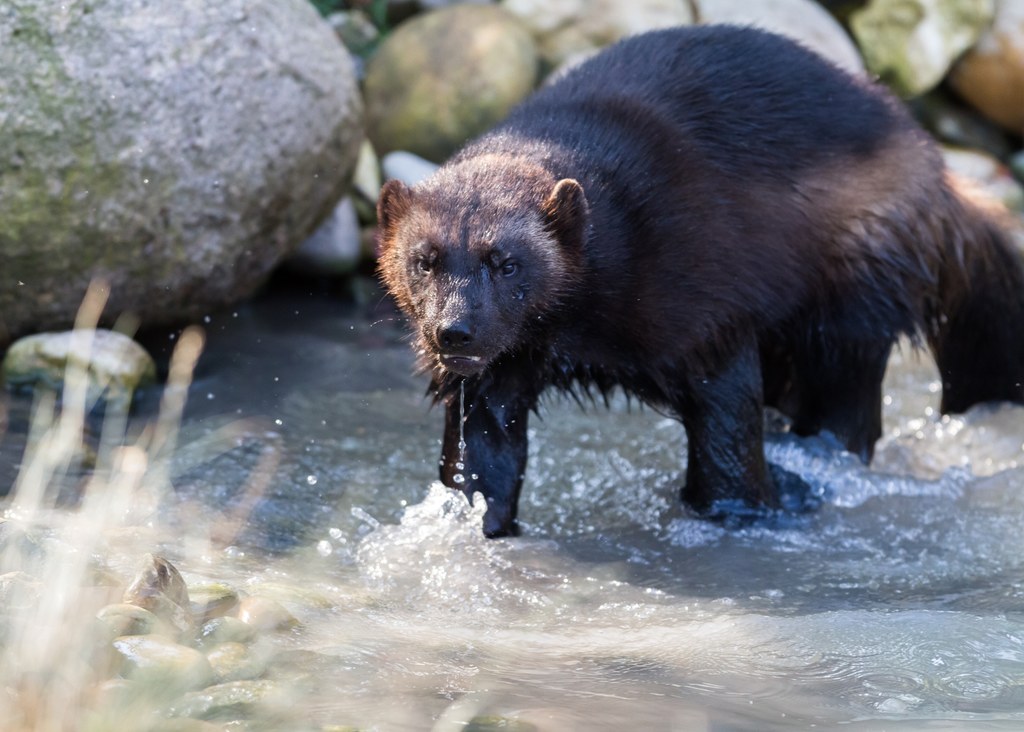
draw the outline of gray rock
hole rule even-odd
[[[88,399],[92,401],[102,397],[112,401],[128,402],[137,388],[154,383],[156,379],[156,368],[153,359],[143,347],[127,336],[113,331],[99,329],[70,331],[58,333],[42,333],[20,339],[9,347],[0,366],[3,380],[8,386],[21,387],[45,386],[57,390],[62,388],[67,369],[73,367],[80,369],[87,379]]]
[[[524,26],[513,16],[492,5],[458,5],[422,14],[398,26],[383,42],[368,63],[364,87],[367,111],[367,133],[380,154],[399,149],[409,150],[434,161],[441,161],[468,139],[489,129],[534,88],[537,76],[537,57],[534,43]]]
[[[97,0],[56,4],[28,0],[8,0],[0,6],[0,130],[0,247],[5,275],[0,283],[0,344],[19,334],[69,325],[91,278],[102,277],[112,286],[107,313],[133,312],[148,324],[194,318],[252,292],[279,260],[300,244],[339,199],[347,185],[361,137],[361,104],[349,55],[307,0],[228,0],[177,3],[142,0]]]
[[[404,151],[394,151],[384,156],[382,163],[383,174],[385,179],[397,179],[411,186],[425,179],[434,173],[440,167],[436,164],[410,152]]]
[[[872,0],[867,6],[851,14],[850,27],[863,55],[867,68],[879,76],[904,97],[916,96],[934,88],[945,75],[957,57],[974,44],[994,17],[994,0]]]
[[[353,202],[350,197],[345,197],[311,237],[305,240],[299,248],[287,261],[288,267],[293,270],[308,275],[336,276],[348,274],[358,266],[361,256],[359,232],[359,224]]]

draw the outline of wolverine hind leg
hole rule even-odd
[[[739,515],[760,515],[783,506],[783,492],[807,493],[807,486],[797,477],[766,463],[763,439],[763,397],[760,361],[756,340],[751,335],[731,357],[712,373],[687,378],[685,393],[676,406],[687,432],[688,458],[686,483],[682,491],[682,500],[698,511],[715,519]]]

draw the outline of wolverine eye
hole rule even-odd
[[[420,252],[413,261],[413,266],[416,272],[420,274],[428,274],[435,268],[438,257],[437,251],[432,248],[427,252]]]
[[[506,277],[511,277],[515,275],[519,272],[520,266],[518,263],[512,260],[507,260],[501,264],[501,274]]]

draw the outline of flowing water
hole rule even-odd
[[[732,531],[692,517],[676,500],[684,477],[685,433],[676,421],[616,397],[608,408],[549,399],[531,425],[530,459],[520,514],[524,531],[519,539],[488,541],[481,537],[481,510],[435,482],[443,415],[429,408],[400,324],[317,297],[275,296],[207,320],[208,346],[197,369],[168,476],[175,490],[158,493],[149,511],[130,516],[96,549],[110,568],[128,567],[145,552],[161,551],[191,582],[215,579],[249,591],[274,589],[303,625],[273,640],[302,661],[277,672],[295,683],[295,705],[318,724],[348,724],[366,730],[460,730],[473,716],[498,715],[495,728],[554,730],[976,729],[1013,731],[1024,727],[1024,408],[983,407],[961,417],[937,417],[938,386],[931,362],[906,350],[895,353],[885,385],[885,434],[870,469],[823,438],[799,439],[775,431],[768,456],[821,490],[825,503],[812,514]],[[13,416],[3,455],[20,443]]]

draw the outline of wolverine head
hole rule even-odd
[[[579,270],[588,215],[586,199],[581,185],[572,179],[558,180],[541,167],[506,156],[481,155],[441,168],[433,177],[412,188],[394,179],[384,186],[378,204],[381,244],[379,265],[382,279],[415,327],[419,349],[427,367],[464,376],[478,375],[503,354],[514,352],[572,288]]]

